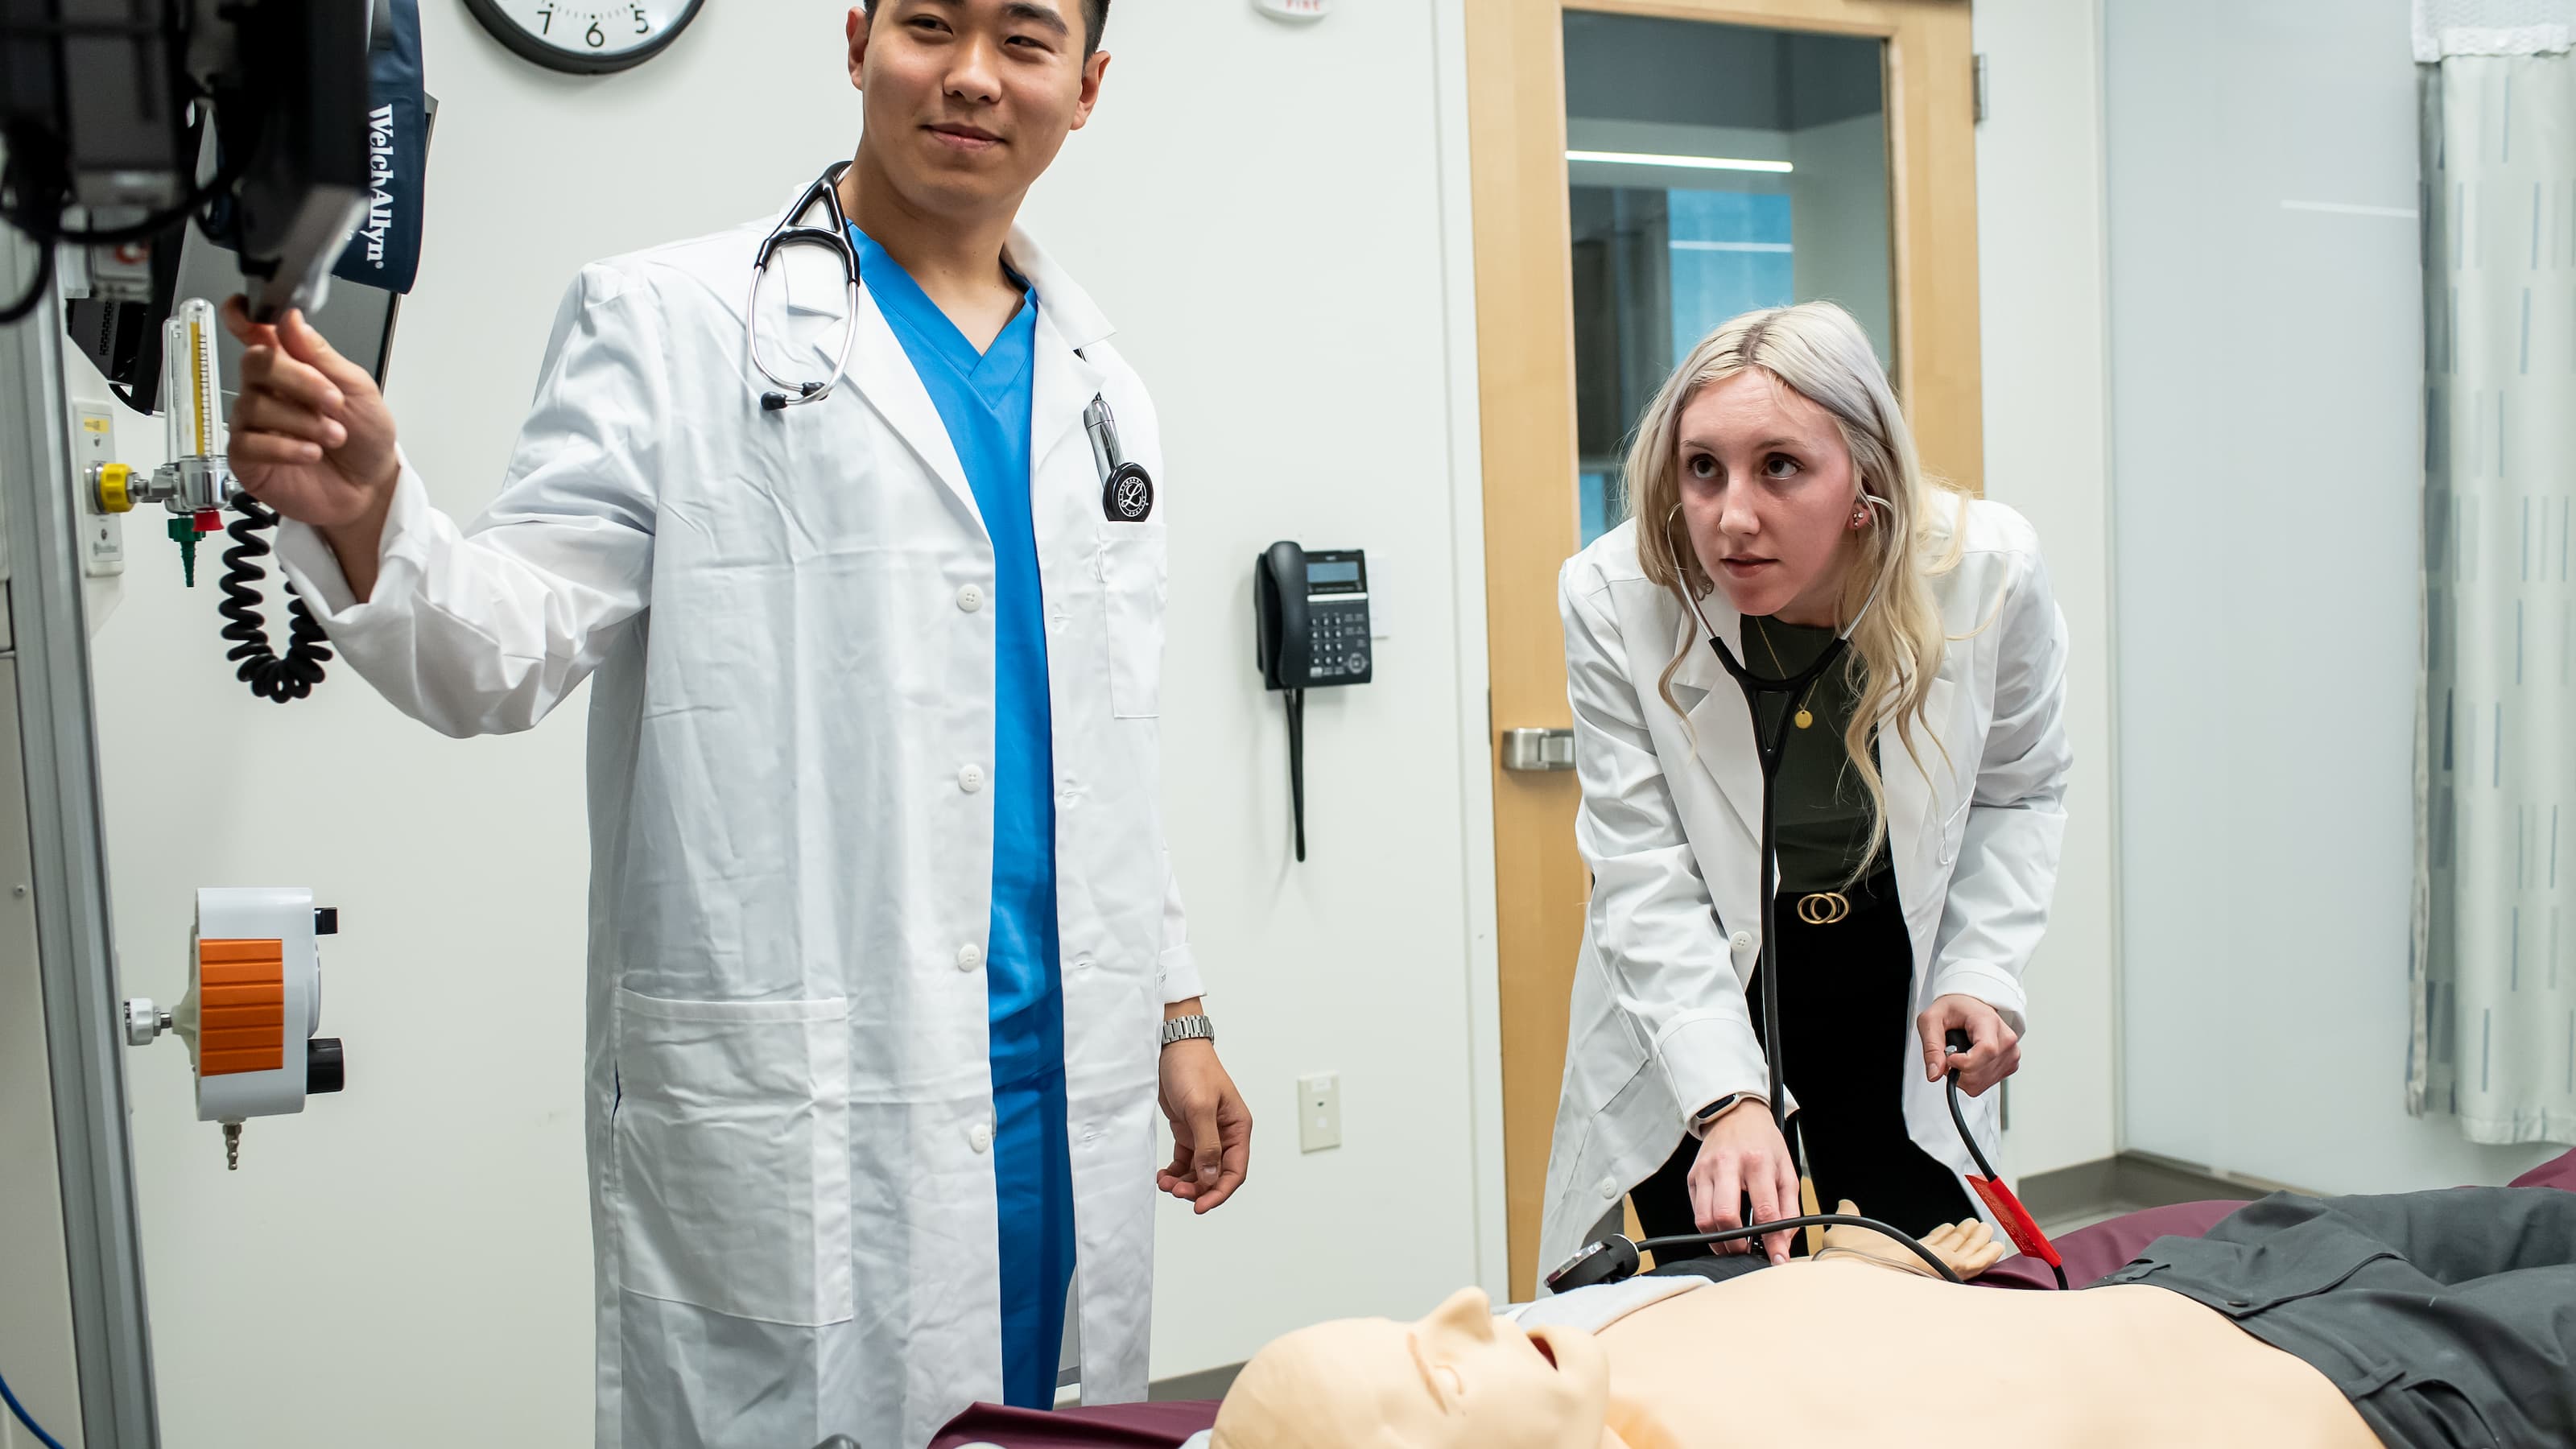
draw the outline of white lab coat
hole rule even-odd
[[[1674,595],[1643,577],[1631,523],[1607,534],[1563,567],[1560,590],[1581,791],[1578,843],[1594,881],[1571,997],[1568,1054],[1545,1191],[1540,1274],[1577,1252],[1596,1223],[1673,1153],[1696,1110],[1732,1092],[1767,1092],[1767,1066],[1743,994],[1759,963],[1765,913],[1757,908],[1761,775],[1745,698]],[[1890,855],[1914,951],[1914,1010],[1947,993],[1978,997],[2024,1028],[2022,972],[2044,931],[2063,838],[2065,630],[2030,525],[2003,504],[1969,503],[1962,561],[1931,584],[1951,639],[1917,731],[1919,770],[1890,731],[1881,738]],[[1948,1113],[1942,1086],[1926,1082],[1911,1020],[1887,1041],[1911,1139],[1962,1176],[1975,1169]],[[1702,603],[1711,628],[1735,648],[1741,621],[1720,590]],[[1970,1125],[1991,1145],[1998,1093],[1966,1103]],[[1662,702],[1658,680],[1687,642],[1671,688],[1686,717]]]
[[[456,737],[527,729],[592,674],[588,778],[592,837],[586,1115],[598,1295],[597,1442],[605,1449],[804,1449],[841,1432],[874,1449],[919,1446],[969,1401],[1002,1397],[985,948],[993,838],[995,556],[941,417],[871,297],[861,303],[847,380],[824,402],[764,413],[741,310],[766,218],[738,229],[588,266],[569,289],[504,489],[481,521],[460,532],[405,465],[371,601],[356,604],[326,544],[291,525],[280,556],[345,660],[404,711]],[[1163,842],[1157,718],[1167,572],[1163,503],[1144,522],[1109,522],[1082,413],[1097,392],[1111,403],[1126,454],[1167,485],[1153,409],[1098,309],[1022,234],[1008,256],[1038,295],[1030,487],[1046,615],[1057,796],[1058,896],[1084,1393],[1096,1402],[1140,1398],[1146,1389],[1160,1008],[1201,992]],[[763,291],[763,352],[790,376],[826,375],[846,307],[839,266],[819,247],[795,247]]]

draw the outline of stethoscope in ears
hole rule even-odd
[[[1859,612],[1802,671],[1780,679],[1755,673],[1712,628],[1685,578],[1681,592],[1701,632],[1743,692],[1752,718],[1762,778],[1759,855],[1760,887],[1757,902],[1770,902],[1776,890],[1776,785],[1795,709],[1785,706],[1765,735],[1761,706],[1764,696],[1786,695],[1790,705],[1846,654],[1852,634],[1871,611],[1884,585],[1884,569]],[[1763,1035],[1769,1066],[1769,1103],[1784,1141],[1792,1141],[1783,1077],[1776,966],[1777,931],[1763,930],[1759,978],[1763,984]],[[1862,487],[1857,501],[1870,508],[1884,511],[1892,526],[1896,514],[1892,504]]]
[[[1806,669],[1780,679],[1753,672],[1712,628],[1686,582],[1681,591],[1702,633],[1743,692],[1752,717],[1762,777],[1760,820],[1760,902],[1770,902],[1776,891],[1776,784],[1795,709],[1785,706],[1765,737],[1760,704],[1766,695],[1785,695],[1791,703],[1845,655],[1853,632],[1874,606],[1884,584],[1884,571],[1861,609]],[[1642,1252],[1754,1239],[1784,1230],[1844,1225],[1870,1228],[1899,1242],[1951,1283],[1962,1280],[1919,1240],[1879,1220],[1835,1214],[1813,1213],[1715,1233],[1682,1235],[1636,1242],[1619,1233],[1589,1244],[1546,1278],[1550,1292],[1622,1281],[1635,1274]],[[1947,1089],[1952,1118],[1983,1176],[1970,1176],[1970,1185],[1991,1207],[2017,1249],[2050,1265],[2061,1289],[2068,1285],[2059,1255],[1988,1162],[1968,1127],[1960,1102],[1956,1069],[1948,1076]],[[1796,1154],[1802,1178],[1807,1178],[1803,1145],[1791,1134],[1784,1082],[1777,963],[1777,931],[1764,929],[1759,968],[1762,991],[1763,1039],[1768,1067],[1769,1102],[1777,1129]],[[1857,501],[1895,520],[1893,504],[1863,489]],[[1953,1054],[1969,1050],[1968,1033],[1952,1030],[1946,1044]]]
[[[855,336],[862,292],[860,263],[837,187],[851,162],[837,160],[810,184],[763,240],[755,258],[745,316],[751,360],[774,388],[760,395],[763,412],[777,412],[826,399],[845,375]],[[830,376],[815,380],[791,380],[772,368],[763,356],[757,322],[760,287],[778,253],[792,245],[818,245],[832,252],[845,277],[845,308],[842,334]],[[1155,495],[1153,480],[1141,465],[1125,459],[1120,451],[1113,414],[1103,395],[1095,394],[1083,416],[1101,480],[1103,517],[1112,522],[1144,522],[1151,516]],[[820,205],[829,226],[810,225],[801,220]]]

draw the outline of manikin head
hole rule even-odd
[[[1342,1320],[1295,1332],[1268,1345],[1247,1364],[1224,1401],[1214,1428],[1212,1449],[1599,1449],[1606,1441],[1609,1371],[1604,1353],[1588,1334],[1561,1327],[1522,1328],[1494,1316],[1487,1295],[1473,1288],[1460,1291],[1419,1322],[1407,1324],[1384,1319]]]
[[[846,19],[849,75],[864,96],[864,131],[858,164],[879,170],[906,208],[952,221],[1015,213],[1021,199],[1059,152],[1069,132],[1085,125],[1097,101],[1110,56],[1097,47],[1110,0],[863,0]]]

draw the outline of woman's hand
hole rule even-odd
[[[2017,1071],[2020,1059],[2018,1036],[1991,1005],[1974,997],[1953,994],[1940,997],[1917,1020],[1925,1058],[1928,1081],[1937,1081],[1953,1068],[1959,1070],[1961,1089],[1974,1098]],[[1947,1032],[1955,1028],[1967,1031],[1972,1047],[1967,1053],[1951,1056],[1946,1047]]]
[[[1745,1226],[1742,1204],[1749,1197],[1755,1223],[1796,1215],[1800,1199],[1797,1172],[1786,1145],[1763,1100],[1747,1096],[1708,1126],[1687,1182],[1698,1230],[1715,1233]],[[1787,1261],[1794,1229],[1765,1235],[1761,1241],[1774,1265]],[[1749,1239],[1715,1245],[1728,1254],[1750,1250]]]

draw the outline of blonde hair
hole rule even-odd
[[[1929,580],[1957,566],[1964,542],[1965,490],[1922,471],[1907,422],[1866,335],[1848,313],[1828,301],[1744,313],[1709,334],[1668,378],[1641,418],[1624,466],[1641,570],[1688,606],[1715,587],[1679,526],[1679,415],[1702,389],[1749,371],[1760,372],[1831,415],[1850,456],[1859,491],[1885,503],[1855,536],[1837,607],[1838,623],[1869,607],[1852,633],[1844,670],[1860,700],[1844,738],[1846,753],[1870,795],[1872,827],[1864,862],[1874,860],[1886,839],[1886,795],[1871,745],[1882,718],[1890,718],[1910,760],[1923,767],[1914,736],[1947,639]],[[1673,675],[1699,640],[1689,631],[1664,673],[1658,690],[1666,704],[1681,713],[1670,688]]]

